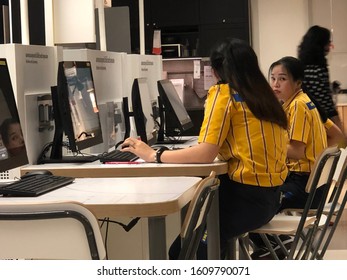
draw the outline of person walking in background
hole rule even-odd
[[[301,42],[298,47],[298,58],[304,66],[304,77],[302,87],[304,92],[315,99],[326,113],[327,117],[330,119],[343,131],[342,123],[337,112],[332,96],[327,59],[326,57],[330,51],[332,46],[331,39],[331,33],[329,29],[315,25],[310,27],[303,37]]]
[[[286,177],[288,172],[286,165],[287,126],[288,122],[284,111],[259,67],[257,57],[250,45],[240,39],[228,39],[215,47],[210,55],[212,70],[219,82],[209,89],[205,107],[204,118],[198,139],[198,145],[179,150],[165,150],[158,153],[146,144],[135,138],[129,138],[124,141],[124,151],[131,151],[148,162],[179,163],[209,163],[214,161],[216,157],[228,162],[228,174],[220,175],[219,200],[221,252],[223,258],[227,248],[228,241],[232,238],[263,225],[270,221],[276,213],[280,203],[280,193],[279,189]],[[170,259],[177,259],[180,249],[180,238],[170,248]],[[200,258],[204,258],[207,254],[201,254]]]

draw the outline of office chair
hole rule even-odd
[[[32,204],[24,203],[10,203],[0,204],[0,238],[1,242],[0,259],[62,259],[66,260],[73,259],[78,260],[87,259],[105,259],[106,253],[98,222],[95,216],[87,209],[83,205],[72,202],[46,203],[38,203]]]
[[[283,213],[278,214],[268,223],[252,232],[260,234],[267,248],[273,257],[275,259],[279,259],[269,240],[267,235],[271,235],[276,241],[285,255],[287,259],[307,259],[313,247],[313,243],[318,227],[326,222],[326,217],[322,218],[323,210],[329,190],[329,187],[323,192],[323,196],[316,210],[312,212],[311,209],[311,205],[315,195],[316,189],[324,185],[331,186],[332,179],[341,152],[337,146],[327,147],[316,160],[305,189],[308,194],[308,197],[304,208],[299,210],[300,214],[296,216],[287,215]],[[289,250],[289,252],[281,240],[278,235],[290,235],[294,236],[294,239]],[[301,244],[298,250],[297,249],[300,240]]]
[[[206,221],[207,215],[209,211],[215,194],[218,189],[220,183],[218,178],[216,178],[216,174],[213,170],[209,176],[200,181],[195,191],[193,198],[190,203],[180,232],[182,247],[178,259],[186,259],[190,260],[194,259],[201,239],[204,233],[206,226]]]

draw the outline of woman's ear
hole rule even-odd
[[[296,86],[297,90],[301,89],[302,85],[302,81],[301,80],[297,80],[299,81],[296,81]]]

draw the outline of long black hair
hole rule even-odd
[[[242,40],[234,38],[228,38],[212,49],[210,58],[212,67],[217,73],[222,80],[226,80],[234,90],[238,92],[247,105],[250,110],[258,119],[275,123],[284,128],[287,128],[288,123],[286,115],[282,107],[272,90],[265,77],[260,70],[256,54],[249,44]]]
[[[326,50],[328,44],[329,45],[331,41],[331,34],[329,29],[317,25],[313,25],[315,26],[310,27],[304,36],[301,42],[298,47],[298,57],[301,62],[305,65],[314,65],[327,66],[326,54]]]
[[[302,82],[304,79],[304,67],[300,60],[296,58],[290,56],[286,56],[272,63],[269,69],[269,78],[274,67],[280,65],[285,68],[290,76],[292,77],[293,81],[297,82],[298,81]],[[322,121],[324,124],[327,120],[327,115],[325,111],[319,104],[315,99],[315,98],[308,93],[306,93],[315,105],[320,115]]]

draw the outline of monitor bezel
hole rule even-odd
[[[135,78],[133,82],[131,95],[132,105],[132,115],[134,118],[137,133],[141,140],[150,145],[155,144],[156,140],[153,134],[155,127],[155,123],[153,118],[148,85],[148,79],[144,77],[139,78]],[[149,111],[149,115],[147,117],[144,110],[144,102],[148,102],[147,107],[148,105],[147,111]],[[153,127],[150,129],[148,124],[152,123]],[[143,87],[148,87],[145,91],[143,91]],[[147,94],[149,96],[144,96]]]
[[[90,77],[93,84],[95,101],[97,107],[97,98],[95,90],[95,85],[92,72],[91,63],[88,61],[60,61],[58,68],[58,76],[56,89],[52,86],[52,90],[57,90],[56,93],[52,92],[52,96],[55,123],[55,133],[51,155],[51,159],[59,160],[63,157],[62,152],[59,151],[64,144],[61,140],[64,134],[67,136],[68,142],[68,148],[75,153],[80,153],[84,149],[92,147],[103,143],[102,131],[101,126],[99,113],[97,111],[99,127],[94,132],[96,136],[82,140],[77,140],[75,137],[75,133],[71,116],[72,112],[70,104],[68,84],[67,78],[65,72],[65,66],[70,65],[68,66],[74,65],[78,69],[87,68],[90,72]],[[54,94],[56,94],[56,98],[53,97]]]
[[[194,126],[194,125],[183,103],[180,99],[178,94],[172,82],[168,79],[167,79],[157,81],[160,101],[159,108],[162,112],[160,113],[161,117],[161,128],[165,130],[164,132],[166,136],[181,136],[181,134]],[[180,114],[176,111],[178,111],[177,105],[181,107],[178,109],[186,112],[186,118],[180,118]],[[171,99],[174,98],[176,102],[174,104]],[[167,91],[167,87],[171,87],[169,91]]]
[[[0,58],[0,67],[3,67],[4,74],[3,72],[0,76],[0,91],[3,95],[10,113],[8,117],[6,117],[0,121],[0,126],[6,118],[11,118],[17,121],[21,125],[17,106],[14,93],[9,70],[6,58]],[[29,163],[27,152],[25,145],[24,144],[24,149],[20,151],[20,153],[2,160],[0,160],[0,172],[5,172],[10,170],[16,168],[20,167]],[[23,133],[22,125],[21,128]]]

